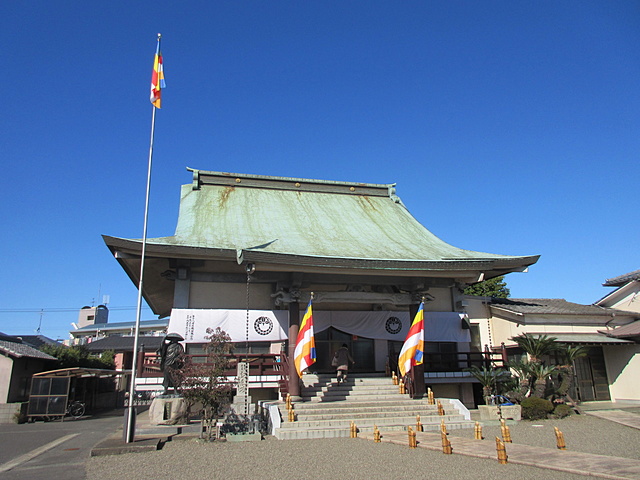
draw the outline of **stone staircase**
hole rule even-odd
[[[362,374],[350,375],[347,382],[338,384],[335,377],[328,374],[315,375],[307,374],[303,377],[304,387],[300,390],[303,401],[293,402],[297,421],[289,422],[286,408],[284,404],[279,405],[282,421],[280,427],[275,429],[274,435],[279,439],[295,439],[349,437],[351,421],[355,422],[360,433],[372,433],[375,424],[382,432],[403,430],[416,424],[416,415],[420,415],[424,431],[439,431],[443,418],[448,429],[471,428],[475,425],[468,418],[468,411],[458,400],[446,399],[439,399],[445,410],[445,416],[438,415],[437,405],[429,405],[426,398],[413,400],[407,394],[400,394],[398,386],[392,384],[392,379],[376,374]]]

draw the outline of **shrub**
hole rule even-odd
[[[554,416],[558,418],[563,418],[568,416],[572,414],[572,410],[570,406],[565,404],[558,404],[555,408],[553,412]]]
[[[537,397],[530,397],[523,400],[521,404],[522,410],[522,417],[531,420],[535,420],[547,418],[547,415],[553,411],[554,409],[552,402],[548,400]]]

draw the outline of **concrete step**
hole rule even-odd
[[[408,414],[415,412],[425,416],[438,415],[437,410],[432,408],[425,408],[425,406],[418,404],[395,404],[391,403],[384,405],[377,405],[374,403],[364,403],[356,405],[351,405],[350,403],[346,405],[339,404],[332,408],[332,406],[321,403],[314,403],[313,405],[301,404],[294,404],[294,411],[299,415],[325,415],[329,413],[338,414],[360,413],[375,414],[382,411],[395,412],[399,413],[410,412]],[[450,409],[447,413],[454,414],[458,412],[454,409]]]
[[[387,384],[359,384],[348,381],[341,383],[316,384],[303,387],[301,392],[338,391],[370,391],[381,390],[399,392],[399,388],[397,385]]]
[[[330,394],[307,396],[302,396],[303,401],[297,403],[327,402],[329,403],[339,401],[354,402],[354,403],[358,402],[397,401],[402,401],[404,397],[396,393],[394,394],[360,394],[345,393],[341,394]]]
[[[325,438],[350,437],[350,425],[345,427],[327,428],[284,428],[276,429],[275,435],[277,439],[288,440],[320,438]],[[375,424],[382,433],[392,431],[406,431],[407,426],[415,427],[415,418],[413,422],[403,423],[396,423],[378,422],[370,423],[356,422],[358,433],[372,435]],[[446,426],[448,430],[454,430],[464,428],[474,428],[474,422],[466,421],[460,422],[452,422]],[[440,424],[436,425],[430,425],[428,424],[423,427],[425,431],[429,431],[436,432],[440,431]]]
[[[352,421],[366,425],[379,423],[390,424],[398,424],[409,425],[416,424],[416,415],[403,415],[385,412],[381,412],[381,414],[376,416],[352,414],[347,414],[335,416],[329,416],[323,419],[302,419],[298,417],[298,420],[294,422],[285,422],[281,424],[281,428],[308,428],[331,427],[348,427]],[[463,415],[446,415],[444,416],[431,416],[425,417],[421,416],[421,423],[424,425],[435,425],[440,426],[443,419],[447,425],[451,423],[459,423],[465,421]]]
[[[439,423],[442,418],[446,418],[464,417],[456,411],[451,411],[444,415],[430,414],[419,409],[397,409],[380,409],[376,411],[375,409],[361,410],[336,410],[314,411],[295,411],[296,418],[300,421],[305,420],[315,420],[341,418],[376,418],[398,416],[415,418],[419,414],[424,421],[433,421]]]

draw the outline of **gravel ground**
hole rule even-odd
[[[509,425],[513,443],[523,444],[556,449],[556,440],[554,430],[556,426],[563,432],[567,449],[580,452],[629,458],[640,460],[640,430],[598,418],[586,415],[573,415],[560,420],[521,421]],[[500,425],[483,427],[483,436],[487,439],[492,439],[497,436],[501,437]],[[450,436],[464,436],[473,439],[473,430],[449,430]]]
[[[171,441],[160,451],[122,455],[114,457],[93,457],[87,463],[87,480],[101,480],[111,478],[151,478],[158,480],[179,478],[202,479],[245,479],[250,478],[271,479],[310,480],[332,478],[364,479],[379,478],[415,479],[417,470],[422,478],[473,480],[496,477],[543,480],[571,479],[583,479],[587,477],[545,469],[512,464],[500,465],[496,461],[458,455],[444,455],[438,452],[358,439],[325,439],[298,441],[280,441],[270,438],[260,442],[216,442],[205,444],[193,439]],[[640,459],[640,431],[590,416],[573,416],[567,419],[532,422],[524,421],[510,427],[513,443],[529,444],[555,449],[554,425],[564,432],[568,450]],[[484,426],[483,433],[486,439],[500,434],[499,426]],[[451,430],[449,435],[473,437],[473,429]]]

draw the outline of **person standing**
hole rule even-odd
[[[348,348],[347,344],[343,344],[335,353],[332,362],[332,366],[336,367],[337,371],[337,382],[342,383],[346,381],[349,367],[350,364],[355,364],[355,362],[351,356]]]

